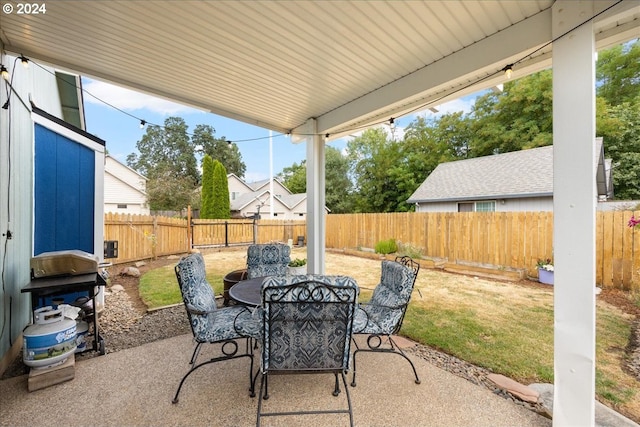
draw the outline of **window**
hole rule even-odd
[[[236,200],[236,198],[241,194],[238,192],[231,192],[231,200]]]
[[[458,212],[473,212],[474,210],[474,203],[458,203]]]
[[[476,202],[475,205],[475,211],[478,212],[495,212],[495,201],[487,201],[485,202]]]
[[[127,204],[118,204],[117,207],[119,209],[127,209]]]
[[[494,212],[496,211],[495,207],[496,201],[485,201],[483,202],[470,202],[458,203],[458,212]]]

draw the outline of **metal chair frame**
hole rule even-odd
[[[254,363],[253,345],[254,337],[249,336],[245,336],[239,331],[240,327],[237,325],[238,317],[242,314],[251,315],[251,311],[247,308],[243,306],[236,306],[225,308],[217,308],[214,310],[201,310],[194,307],[189,301],[183,290],[184,284],[181,277],[181,268],[179,262],[175,267],[175,271],[178,283],[183,297],[183,301],[196,346],[192,354],[189,364],[190,368],[181,380],[172,401],[175,405],[179,400],[178,397],[185,381],[192,373],[201,367],[213,363],[247,357],[250,359],[249,379],[249,395],[255,398],[255,384],[253,380],[253,361]],[[234,319],[234,326],[237,336],[231,339],[211,340],[203,340],[198,334],[194,328],[194,315],[201,316],[214,315],[216,311],[222,310],[231,310],[239,312]],[[223,354],[196,364],[202,345],[207,344],[221,344],[220,349]],[[244,342],[244,351],[240,351],[239,340]],[[204,281],[201,286],[210,286],[208,282]]]
[[[359,348],[357,343],[354,338],[354,344],[356,348],[353,354],[353,373],[351,386],[356,387],[356,355],[360,352],[368,352],[391,353],[399,355],[409,362],[414,374],[416,384],[421,384],[415,367],[413,363],[393,339],[391,335],[396,334],[401,328],[403,321],[410,299],[409,297],[405,303],[400,305],[386,306],[370,303],[363,303],[362,306],[376,306],[391,310],[401,310],[401,316],[390,333],[364,333],[368,335],[366,340],[367,348]],[[395,262],[399,263],[410,269],[413,275],[413,279],[410,287],[412,292],[414,288],[416,279],[421,265],[408,256],[395,257]],[[382,347],[383,338],[387,339],[389,343],[389,347]],[[367,324],[369,321],[369,315],[365,310],[359,309],[367,315]],[[353,335],[361,335],[356,330]],[[381,282],[378,286],[382,286]]]
[[[354,313],[359,291],[354,279],[343,277],[346,281],[340,284],[334,280],[342,276],[323,276],[308,275],[283,278],[275,277],[266,279],[262,286],[263,316],[262,376],[259,394],[258,410],[256,425],[260,426],[261,417],[315,414],[349,414],[350,426],[353,426],[353,411],[345,373],[349,369],[350,347]],[[334,396],[340,395],[339,376],[341,377],[346,393],[348,409],[291,411],[287,412],[263,412],[263,400],[269,400],[268,379],[271,374],[319,374],[332,372],[335,376]],[[313,354],[321,353],[320,359],[314,357],[295,357],[301,354],[307,356],[310,348],[299,341],[318,342],[314,338],[321,335],[322,324],[330,325],[330,330],[345,333],[329,345],[335,352],[319,350],[315,347],[311,348]],[[279,354],[273,331],[279,338],[283,332],[299,333],[303,330],[309,332],[310,340],[290,340],[285,355]],[[333,359],[326,357],[329,353],[334,355]],[[282,345],[282,339],[277,342]]]

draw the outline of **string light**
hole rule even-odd
[[[232,141],[230,140],[228,141],[226,142],[228,142],[228,146],[231,147],[232,143]]]
[[[0,65],[0,75],[7,81],[9,81],[9,73],[7,69],[4,65]]]
[[[473,82],[470,82],[452,93],[460,92],[495,76],[502,71],[505,74],[507,79],[511,79],[513,72],[513,66],[523,61],[528,57],[533,59],[533,55],[550,45],[554,42],[564,37],[572,31],[591,21],[621,3],[624,0],[619,0],[611,5],[560,35],[519,59],[515,62],[504,67],[503,69],[495,71]],[[81,90],[104,104],[133,118],[139,119],[131,114],[114,106],[90,93],[84,89]],[[5,80],[9,81],[9,73],[4,65],[0,65],[0,73]],[[263,140],[272,137],[262,137],[243,139],[235,142],[245,142]],[[428,106],[424,104],[404,113],[407,115]],[[363,129],[371,126],[371,123],[363,126],[356,126],[350,130],[353,131]],[[23,66],[28,67],[28,59],[22,55],[18,59],[22,60]],[[445,99],[445,94],[440,97],[431,101],[432,104]],[[140,127],[142,128],[146,125],[146,120],[140,120]],[[389,121],[389,125],[393,128],[394,122],[393,116]],[[429,107],[430,110],[435,113],[439,111],[434,107]],[[50,71],[35,63],[35,65],[50,73]],[[326,132],[325,136],[328,140],[331,134]],[[373,124],[380,124],[385,123],[382,121]],[[310,136],[315,134],[298,134]],[[232,141],[228,141],[228,145],[232,145]],[[7,102],[2,108],[8,107]],[[290,131],[285,135],[291,135]],[[279,136],[286,134],[280,134]]]
[[[25,69],[28,69],[29,67],[29,59],[22,55],[20,55],[19,59],[20,59],[22,64]]]
[[[511,79],[513,72],[513,64],[509,64],[503,68],[503,72],[504,71],[507,78],[507,79]]]
[[[3,109],[7,110],[9,107],[9,99],[7,99],[7,101],[3,104],[2,109]]]

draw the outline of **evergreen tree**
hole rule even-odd
[[[227,172],[223,165],[218,161],[214,159],[213,164],[213,214],[212,218],[219,219],[226,219],[230,218],[230,200],[228,186]]]
[[[214,212],[214,160],[209,155],[205,155],[202,162],[203,168],[202,182],[201,199],[200,218],[205,219],[209,219],[213,218]]]

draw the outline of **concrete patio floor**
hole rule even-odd
[[[179,381],[186,372],[193,347],[191,335],[184,335],[101,356],[76,361],[74,380],[32,392],[27,391],[27,375],[0,381],[0,426],[41,426],[45,425],[86,426],[255,426],[258,398],[248,396],[248,376],[249,360],[245,358],[203,366],[186,380],[177,405],[171,402]],[[422,383],[416,386],[409,364],[397,356],[366,353],[358,357],[358,386],[350,388],[355,426],[551,426],[550,420],[441,369],[411,354]],[[332,397],[334,377],[330,375],[287,375],[270,377],[270,399],[262,404],[265,410],[302,410],[347,407],[344,389],[338,397]],[[348,416],[335,414],[262,418],[264,426],[325,426],[348,425]],[[205,346],[200,358],[212,353],[214,346]]]

